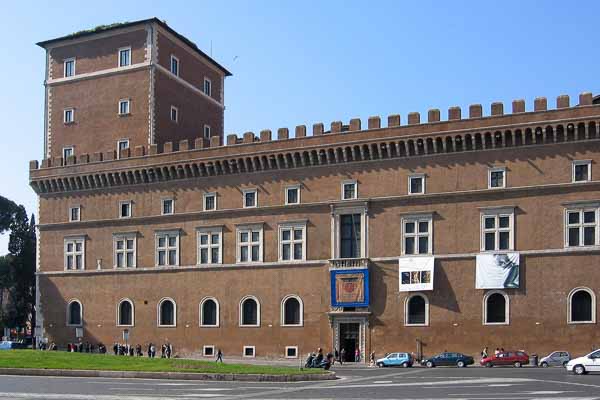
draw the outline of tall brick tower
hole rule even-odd
[[[165,23],[156,18],[104,26],[37,43],[46,50],[45,84],[46,88],[44,158],[62,157],[67,164],[72,157],[88,154],[101,159],[119,158],[122,152],[128,152],[135,147],[156,144],[160,150],[165,142],[178,143],[186,138],[193,145],[195,139],[204,138],[209,142],[215,135],[222,144],[224,117],[224,78],[231,75],[226,69],[203,52],[192,42],[176,32]]]

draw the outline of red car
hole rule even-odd
[[[490,356],[483,359],[480,362],[481,365],[487,367],[513,365],[518,368],[525,364],[529,364],[529,356],[525,352],[521,351],[506,351],[500,353],[497,355]]]

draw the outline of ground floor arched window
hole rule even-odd
[[[81,326],[83,319],[83,310],[81,302],[75,299],[70,301],[67,307],[67,325],[72,326]]]
[[[484,297],[484,324],[509,324],[509,301],[508,297],[504,292],[498,291],[493,291],[487,293]]]
[[[581,287],[572,290],[568,298],[568,323],[594,323],[595,321],[596,307],[595,294],[590,288]]]
[[[405,325],[429,325],[429,303],[427,297],[421,294],[413,294],[406,299],[405,306]]]
[[[247,297],[241,300],[240,307],[240,326],[258,326],[260,323],[260,307],[259,303],[257,299],[253,297]]]
[[[175,301],[169,298],[165,298],[160,301],[158,307],[158,325],[162,327],[176,326],[176,306]]]
[[[219,325],[219,306],[217,301],[213,298],[206,298],[201,302],[200,311],[200,316],[201,326],[210,326],[214,327]]]
[[[303,310],[302,303],[299,297],[295,296],[288,296],[283,299],[282,304],[282,325],[287,326],[299,326],[303,324]]]
[[[117,316],[118,326],[133,326],[134,323],[133,304],[130,299],[124,299],[118,304]]]

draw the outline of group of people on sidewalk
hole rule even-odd
[[[345,362],[349,362],[347,355],[347,351],[343,348],[338,353],[338,349],[334,349],[334,362],[337,361],[341,366]],[[356,348],[354,352],[354,362],[360,362],[361,360],[361,352],[359,348]]]

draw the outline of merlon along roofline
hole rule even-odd
[[[338,121],[331,123],[331,131],[325,131],[323,123],[313,124],[313,136],[306,136],[306,126],[296,126],[294,138],[290,138],[288,128],[277,129],[277,140],[272,140],[271,130],[263,130],[258,137],[253,132],[246,132],[241,139],[234,135],[227,135],[227,145],[223,145],[221,136],[212,137],[210,141],[200,137],[191,144],[187,139],[177,143],[165,142],[160,151],[157,145],[143,146],[123,150],[118,156],[114,150],[108,152],[71,156],[65,160],[59,157],[42,161],[41,168],[37,161],[30,162],[30,180],[36,190],[35,181],[57,179],[63,177],[95,175],[90,182],[79,182],[86,187],[127,184],[138,179],[145,181],[176,179],[180,177],[214,175],[345,162],[362,161],[390,157],[420,156],[430,154],[566,141],[574,134],[579,139],[598,139],[598,125],[600,117],[600,107],[591,103],[591,93],[582,93],[578,107],[570,107],[568,96],[558,96],[557,109],[547,110],[545,97],[536,99],[534,111],[525,113],[524,100],[513,101],[513,114],[503,114],[503,103],[492,103],[492,116],[482,117],[481,105],[470,105],[469,119],[461,119],[459,108],[453,107],[448,110],[450,120],[439,121],[439,110],[429,110],[427,123],[421,124],[419,113],[409,113],[408,125],[400,125],[400,117],[396,115],[388,116],[388,127],[381,127],[381,117],[369,117],[367,129],[363,131],[360,119],[352,119],[347,126]],[[106,177],[97,182],[97,174],[119,174],[126,170],[134,174],[149,168],[176,169],[155,175],[119,179],[111,184]],[[49,191],[71,190],[60,185]],[[541,143],[537,135],[543,136]],[[80,187],[74,182],[73,187]]]

